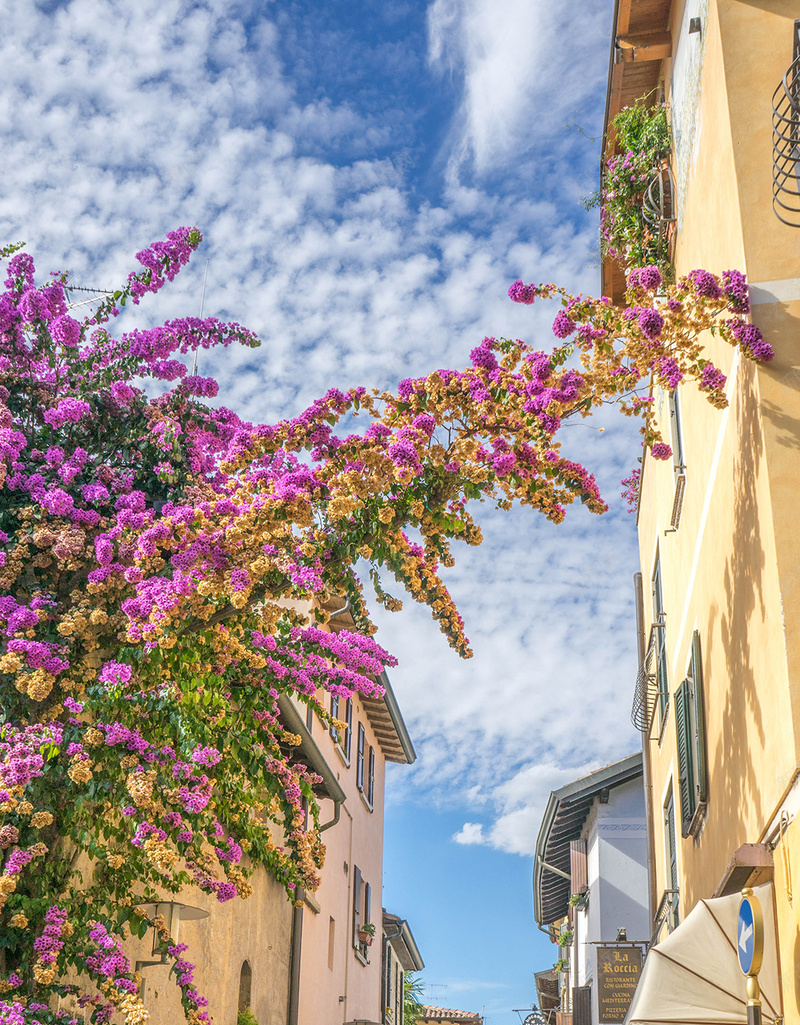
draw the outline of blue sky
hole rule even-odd
[[[180,223],[200,225],[207,240],[189,270],[151,303],[126,315],[127,326],[197,312],[208,260],[205,314],[238,320],[261,335],[263,348],[202,357],[200,371],[218,375],[222,402],[262,422],[296,412],[331,385],[389,386],[444,365],[459,366],[484,334],[519,336],[544,347],[552,345],[553,308],[516,306],[505,295],[513,279],[558,281],[577,291],[597,291],[596,218],[578,203],[596,185],[612,0],[576,6],[564,0],[354,0],[328,3],[158,0],[18,0],[4,15],[0,54],[5,79],[0,134],[4,159],[0,239],[26,239],[41,271],[70,269],[77,284],[113,286],[130,270],[133,253]],[[533,998],[532,972],[551,965],[555,954],[531,921],[531,851],[548,791],[596,766],[632,752],[639,740],[627,723],[635,667],[631,576],[636,568],[634,527],[617,493],[639,452],[635,427],[610,413],[564,430],[565,452],[591,466],[612,509],[601,519],[574,507],[560,528],[529,513],[484,512],[485,546],[461,552],[447,579],[467,623],[476,658],[460,663],[423,610],[410,602],[399,616],[376,611],[381,641],[401,659],[392,680],[420,756],[415,766],[391,771],[388,793],[385,898],[388,909],[408,918],[422,950],[436,1003],[486,1012],[489,1025],[510,1025]]]

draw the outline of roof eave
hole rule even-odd
[[[536,842],[533,873],[534,918],[540,927],[558,920],[562,915],[551,916],[545,921],[546,914],[543,905],[542,891],[544,870],[547,866],[548,849],[552,833],[558,821],[562,808],[566,811],[576,802],[593,798],[602,790],[618,786],[642,774],[642,753],[639,751],[563,786],[550,794]]]

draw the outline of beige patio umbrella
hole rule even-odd
[[[739,967],[736,945],[738,912],[741,897],[739,893],[728,896],[700,901],[683,922],[665,939],[649,951],[636,992],[625,1020],[625,1025],[718,1025],[747,1025],[746,980]],[[782,1017],[772,883],[754,887],[754,893],[761,905],[764,922],[764,955],[759,979],[764,1023]]]

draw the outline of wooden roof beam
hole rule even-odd
[[[654,32],[620,35],[616,36],[616,45],[621,50],[624,63],[651,61],[659,61],[670,57],[672,53],[672,37],[668,31],[654,31]]]

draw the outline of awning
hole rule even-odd
[[[683,923],[650,951],[624,1025],[655,1025],[660,1022],[687,1025],[747,1024],[746,981],[739,968],[736,946],[736,933],[740,894],[699,901]],[[765,1023],[782,1016],[772,883],[753,888],[761,905],[764,922],[764,953],[759,982],[761,988],[762,1016]]]

